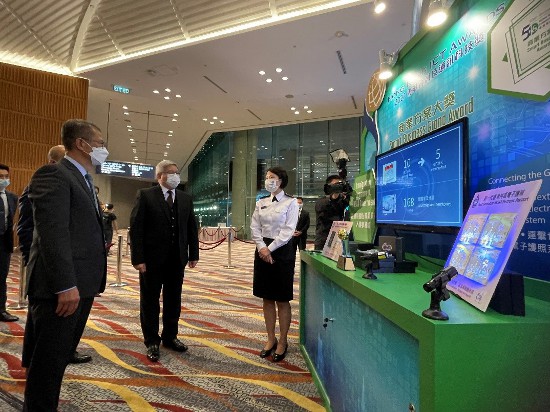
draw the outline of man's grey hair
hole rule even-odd
[[[156,172],[156,176],[157,176],[165,171],[167,167],[173,165],[177,167],[177,164],[174,162],[170,160],[163,160],[157,164],[155,172]]]

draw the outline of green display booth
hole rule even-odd
[[[420,261],[415,274],[381,273],[376,280],[362,279],[363,270],[343,271],[337,268],[335,262],[315,253],[301,251],[301,299],[300,346],[328,409],[334,411],[461,411],[550,411],[550,284],[533,279],[525,279],[525,317],[503,315],[491,309],[483,313],[455,296],[442,303],[442,308],[450,317],[449,321],[435,321],[422,317],[421,312],[429,307],[430,297],[422,287],[440,267]]]

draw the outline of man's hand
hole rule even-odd
[[[294,237],[301,236],[302,232],[300,231],[294,231],[293,237],[294,235]]]
[[[142,264],[137,264],[132,266],[141,273],[145,273],[146,271],[146,264],[144,263],[140,263]]]
[[[191,268],[195,268],[198,262],[199,261],[189,261],[188,263],[188,267]]]
[[[59,316],[67,317],[71,315],[75,312],[78,307],[80,298],[78,289],[79,288],[75,287],[71,289],[58,294],[58,304],[55,313]]]

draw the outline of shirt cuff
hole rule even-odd
[[[61,294],[61,293],[69,291],[78,287],[75,286],[73,287],[72,287],[68,289],[63,290],[55,293],[56,294]]]

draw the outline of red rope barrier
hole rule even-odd
[[[218,242],[212,247],[207,248],[203,248],[199,247],[200,250],[210,250],[215,248],[221,244],[227,239],[225,238],[222,239]]]
[[[244,243],[254,244],[256,242],[250,241],[242,240],[236,237],[234,237],[234,239]]]

